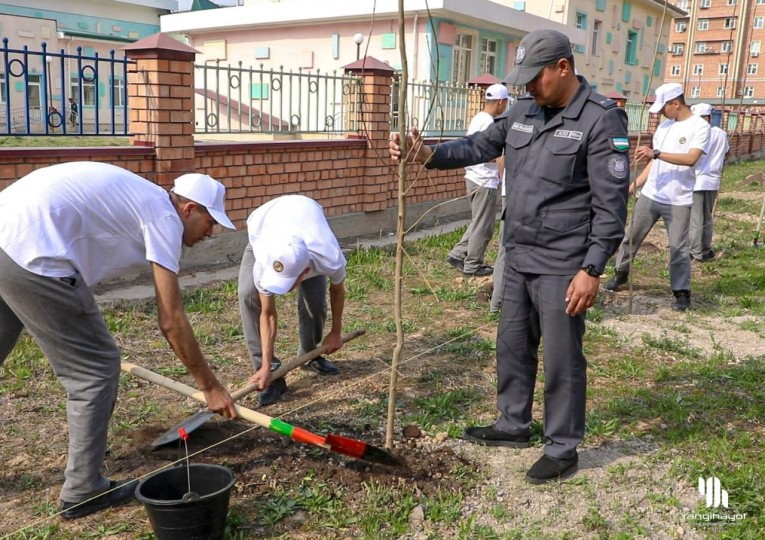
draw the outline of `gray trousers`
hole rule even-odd
[[[497,337],[498,408],[501,416],[494,425],[495,429],[517,435],[526,436],[530,434],[534,390],[538,367],[538,352],[541,338],[545,335],[544,350],[544,435],[547,440],[544,453],[555,458],[572,458],[584,435],[586,394],[586,360],[583,353],[582,342],[585,329],[585,314],[571,316],[566,314],[566,291],[573,276],[523,274],[506,265],[505,270],[502,302]]]
[[[327,276],[315,276],[302,282],[298,288],[298,311],[300,347],[298,351],[299,355],[311,351],[321,344],[323,337],[323,330],[327,316]],[[262,361],[262,348],[260,336],[260,315],[262,310],[259,295],[253,279],[253,268],[255,260],[251,245],[249,243],[244,252],[240,267],[238,287],[238,297],[244,335],[251,360],[256,370],[260,368]],[[273,360],[279,360],[275,355]]]
[[[110,483],[101,473],[107,445],[108,424],[116,401],[120,368],[120,352],[109,331],[92,294],[79,275],[63,279],[38,276],[19,267],[4,251],[0,250],[0,365],[10,353],[24,326],[35,340],[49,361],[58,380],[67,391],[67,419],[69,435],[69,447],[64,484],[60,494],[61,499],[68,502],[79,502],[107,489]]]
[[[505,259],[505,255],[506,251],[504,245],[504,218],[500,223],[499,235],[500,243],[492,277],[493,285],[492,295],[490,301],[490,310],[497,311],[501,308],[504,283]]]
[[[712,247],[713,225],[713,211],[718,191],[706,190],[694,191],[693,198],[693,204],[691,208],[689,237],[690,247],[690,255],[695,259],[700,260],[711,257],[714,253]]]
[[[622,272],[629,272],[630,264],[646,236],[656,222],[662,217],[669,237],[669,265],[670,283],[672,291],[690,291],[691,265],[689,250],[689,226],[691,211],[691,206],[678,206],[661,204],[647,197],[642,196],[637,199],[633,212],[633,220],[618,251],[616,259],[616,270]]]
[[[466,180],[467,197],[471,206],[471,222],[460,240],[450,251],[449,256],[459,260],[463,260],[463,272],[472,273],[478,270],[484,264],[484,254],[493,234],[499,196],[498,189],[482,187],[471,181]]]

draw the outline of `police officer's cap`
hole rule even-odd
[[[534,79],[541,71],[543,67],[562,58],[568,58],[572,56],[571,44],[567,36],[555,30],[541,29],[532,32],[525,36],[520,43],[516,53],[516,66],[504,80],[507,84],[515,86],[525,85]]]

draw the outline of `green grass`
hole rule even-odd
[[[0,137],[0,147],[90,147],[113,146],[130,146],[130,137],[92,136],[84,136],[68,135],[66,136],[28,136],[23,137],[15,136],[6,136]]]

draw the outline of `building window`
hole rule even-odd
[[[718,72],[720,75],[724,75],[728,73],[728,64],[726,63],[721,63],[719,66],[719,68]]]
[[[625,63],[632,65],[637,64],[637,47],[638,33],[632,30],[628,30],[627,34],[627,39],[625,55]]]
[[[750,52],[759,54],[761,46],[761,41],[757,40],[756,41],[752,41],[750,44]]]
[[[689,11],[689,0],[677,0],[676,4],[678,8],[687,12]]]
[[[116,78],[111,80],[111,87],[112,91],[111,93],[112,99],[111,103],[113,107],[120,107],[124,106],[124,97],[125,87],[124,80]]]
[[[732,17],[729,17],[724,19],[724,28],[727,29],[734,29],[736,26],[736,19]]]
[[[673,43],[671,47],[671,54],[677,56],[681,56],[684,52],[684,43]]]
[[[453,50],[452,65],[452,82],[459,83],[465,83],[471,77],[471,65],[473,45],[473,36],[461,33],[457,33],[455,43]]]
[[[701,54],[705,53],[707,49],[707,45],[706,42],[696,42],[694,48],[694,53],[701,53]]]
[[[711,5],[711,0],[701,0],[700,3],[700,7],[703,8],[709,8]]]
[[[675,32],[680,33],[685,32],[687,28],[687,21],[677,21],[675,24]]]
[[[758,29],[762,29],[765,25],[765,17],[755,17],[754,20],[753,28]]]
[[[593,24],[591,51],[591,56],[599,56],[599,38],[601,31],[602,21],[595,20]]]
[[[744,97],[746,98],[750,98],[754,97],[754,88],[753,86],[749,86],[744,88]]]
[[[82,105],[92,106],[96,106],[96,90],[95,79],[88,81],[75,76],[72,76],[70,82],[70,97],[74,98],[75,102],[79,102],[80,90],[80,85],[81,83],[82,95]],[[83,114],[81,110],[79,114]]]
[[[724,97],[725,91],[725,87],[720,86],[722,87],[717,87],[716,95],[718,98],[723,97]]]
[[[702,75],[703,73],[703,65],[701,64],[695,64],[693,67],[693,74],[696,75]]]
[[[681,66],[679,65],[675,65],[671,66],[671,75],[675,76],[679,76],[681,73]]]
[[[758,64],[754,63],[751,63],[747,65],[747,73],[748,75],[752,75],[757,74],[758,70]]]
[[[700,19],[698,20],[697,29],[701,31],[710,29],[709,28],[709,19]]]
[[[694,98],[698,98],[700,95],[700,87],[698,86],[693,86],[691,90],[691,97]]]
[[[583,30],[587,30],[587,18],[586,14],[578,11],[576,13],[576,22],[575,24],[576,28]]]
[[[724,41],[720,43],[720,47],[721,52],[725,53],[729,53],[732,49],[732,45],[731,41]]]
[[[729,6],[733,6],[737,4],[737,0],[727,0],[727,5]]]
[[[756,3],[758,5],[765,5],[765,0],[757,0]]]
[[[498,45],[496,40],[485,39],[481,39],[481,50],[480,54],[481,70],[481,74],[491,73],[492,74],[496,74],[497,51]]]

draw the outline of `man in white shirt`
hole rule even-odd
[[[500,180],[498,163],[501,159],[490,162],[465,167],[465,173],[467,196],[471,206],[471,222],[460,240],[452,249],[447,257],[447,263],[469,276],[487,276],[492,274],[493,268],[485,264],[484,257],[487,246],[493,234],[496,217]],[[506,110],[510,97],[506,87],[501,84],[495,84],[486,89],[484,109],[473,118],[467,131],[467,135],[482,131],[494,123],[495,118]]]
[[[656,99],[649,112],[662,114],[668,119],[660,124],[653,138],[653,149],[646,146],[636,148],[635,157],[637,161],[650,160],[629,189],[631,194],[638,189],[643,187],[634,208],[632,221],[616,257],[616,275],[604,285],[605,290],[617,291],[628,282],[631,263],[645,237],[656,222],[662,217],[668,233],[670,254],[669,269],[671,288],[676,299],[671,309],[683,312],[691,307],[690,277],[691,273],[688,234],[695,179],[694,167],[702,155],[708,143],[710,127],[708,123],[692,113],[690,108],[685,102],[682,85],[675,83],[665,83],[656,89]]]
[[[106,450],[108,425],[117,395],[121,354],[109,331],[89,287],[101,281],[123,275],[150,263],[155,284],[159,327],[172,348],[191,373],[211,409],[229,419],[237,415],[232,400],[207,363],[184,312],[177,275],[183,245],[191,246],[213,234],[214,223],[234,229],[224,210],[225,187],[207,175],[187,174],[177,178],[171,193],[125,169],[99,162],[73,162],[37,169],[0,192],[0,365],[10,353],[25,327],[47,357],[60,383],[67,391],[67,419],[69,434],[69,451],[64,484],[60,494],[62,518],[73,519],[128,502],[133,496],[135,481],[110,481],[101,474]]]
[[[244,252],[240,268],[238,293],[243,329],[249,353],[256,372],[249,380],[250,384],[258,383],[262,391],[259,395],[260,405],[274,404],[288,388],[283,377],[270,382],[270,372],[280,367],[281,361],[274,355],[278,323],[275,295],[281,295],[297,289],[300,347],[298,353],[303,354],[316,348],[321,342],[327,315],[327,280],[329,285],[332,326],[324,341],[329,347],[327,353],[331,354],[342,346],[342,317],[345,300],[344,282],[347,262],[319,204],[310,198],[300,195],[285,195],[274,199],[255,210],[247,220],[249,242]],[[322,356],[303,366],[322,375],[338,374],[338,368]]]
[[[730,149],[726,132],[717,126],[711,126],[709,142],[704,154],[696,164],[695,170],[696,176],[690,222],[689,238],[690,242],[690,255],[694,261],[701,262],[712,260],[717,256],[712,246],[713,226],[713,211],[721,183],[721,179],[726,155]],[[706,103],[701,103],[691,106],[692,112],[709,123],[711,119],[712,106]]]

